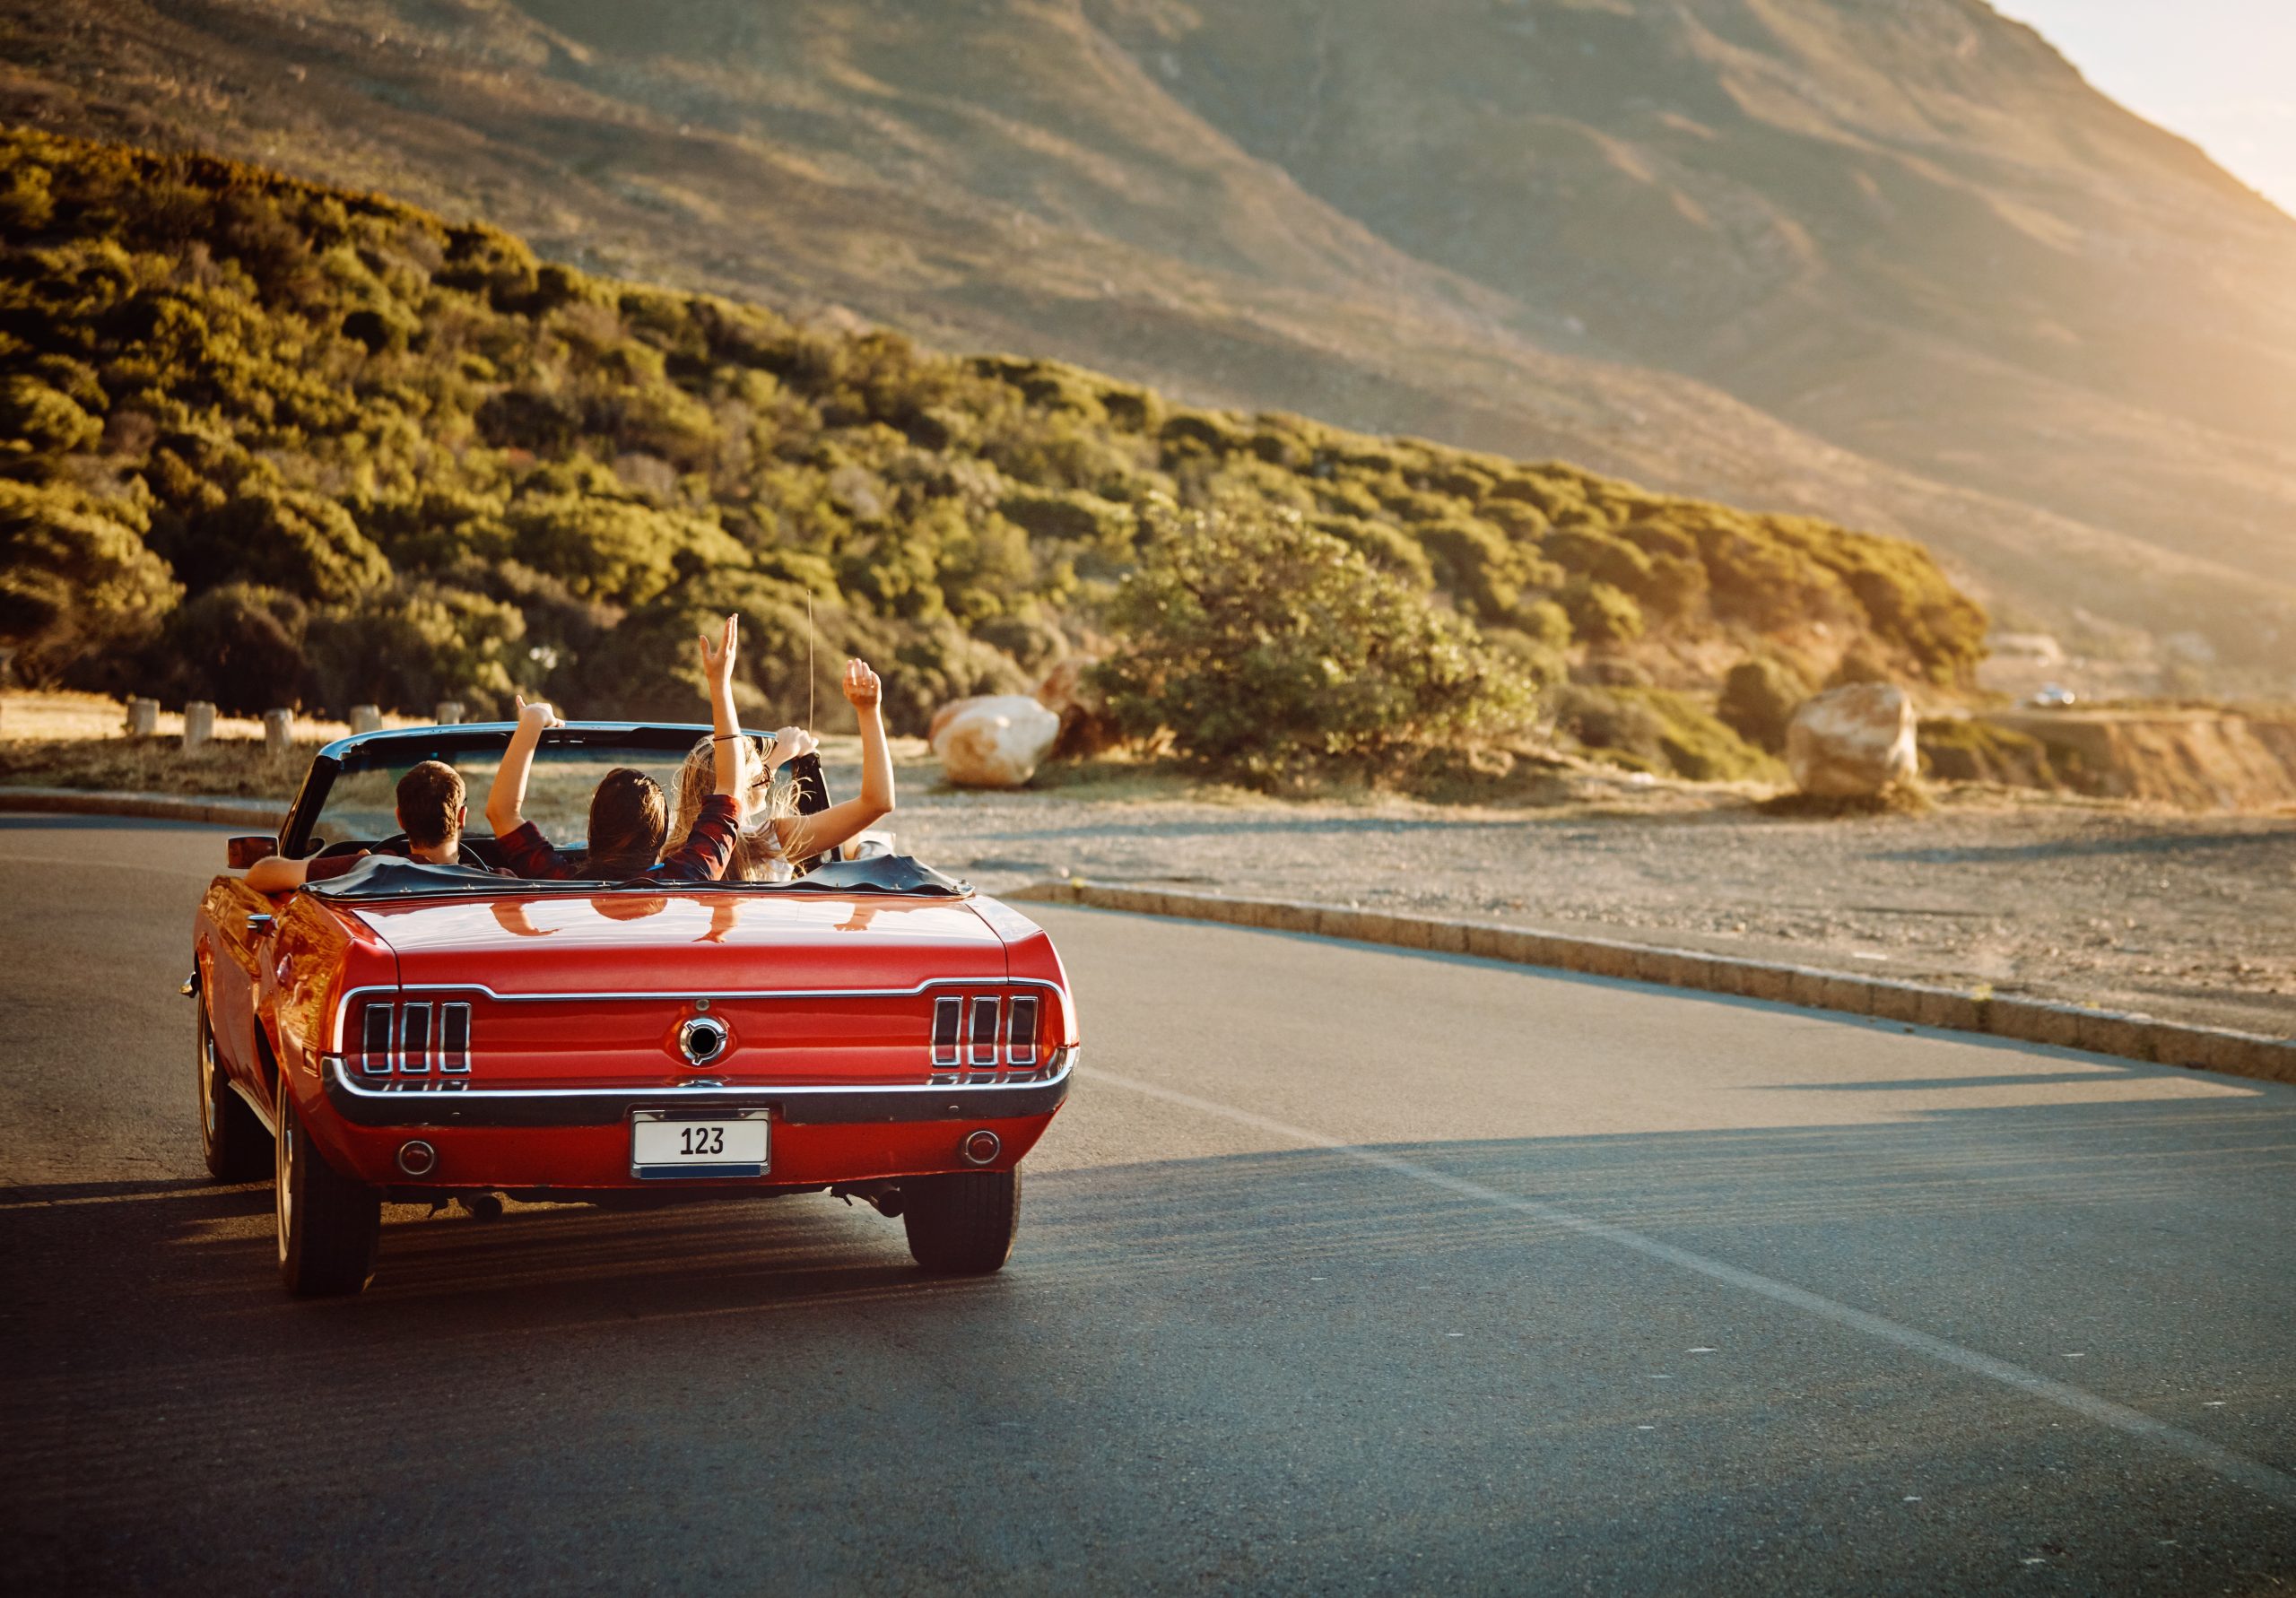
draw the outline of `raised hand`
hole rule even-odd
[[[713,690],[730,686],[738,643],[738,614],[726,616],[720,640],[714,646],[706,633],[700,638],[700,650],[706,681]]]
[[[861,659],[848,659],[841,685],[845,696],[858,712],[869,710],[880,706],[882,695],[882,682],[879,675]]]
[[[516,718],[522,727],[531,727],[535,733],[564,726],[565,723],[554,707],[546,700],[527,701],[520,695],[514,694]]]
[[[766,754],[766,764],[770,770],[787,761],[816,751],[817,741],[811,733],[801,727],[792,725],[782,728],[775,734]]]

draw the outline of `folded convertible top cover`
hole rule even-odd
[[[910,856],[896,855],[871,855],[857,860],[827,862],[783,887],[789,889],[839,892],[868,891],[962,897],[972,894],[970,884],[948,876]]]
[[[323,898],[368,899],[431,894],[489,883],[508,887],[510,880],[481,869],[421,863],[393,855],[376,853],[370,855],[344,873],[306,885],[306,891]]]

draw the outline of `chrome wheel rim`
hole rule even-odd
[[[275,1145],[274,1177],[276,1227],[278,1255],[283,1264],[286,1261],[293,1202],[291,1189],[292,1142],[296,1131],[283,1104]]]
[[[212,1145],[216,1133],[217,1111],[215,1101],[214,1052],[212,1030],[203,1010],[200,1017],[198,1062],[201,1117],[204,1139]]]

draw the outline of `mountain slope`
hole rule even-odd
[[[1604,346],[1702,378],[1847,447],[1946,481],[1967,481],[2270,577],[2296,569],[2296,527],[2270,527],[2296,473],[2296,226],[2189,147],[2095,94],[2038,36],[1970,0],[1681,0],[1631,7],[1435,0],[1402,9],[1373,0],[1211,0],[1184,11],[1150,0],[1088,0],[1088,10],[1207,119],[1386,239],[1550,314],[1578,318]]]
[[[2115,622],[2207,633],[2231,656],[2285,671],[2296,639],[2296,560],[2281,560],[2296,513],[2286,430],[2257,393],[2287,341],[2248,307],[2287,229],[2189,151],[2091,95],[2028,34],[1957,0],[1449,4],[1405,13],[1380,5],[973,0],[968,4],[509,0],[53,5],[7,0],[0,109],[40,125],[227,152],[501,221],[556,257],[836,317],[839,306],[946,344],[1065,355],[1210,403],[1278,407],[1522,456],[1555,455],[1667,488],[1911,533],[1955,560],[2014,612],[2104,636]],[[2096,303],[2191,303],[2206,347],[2189,381],[2145,339],[2100,343]],[[2042,83],[2022,99],[1951,66],[1967,37],[2001,84]],[[2095,255],[2140,263],[2099,288],[2069,266]],[[2128,177],[2129,205],[2063,197]],[[1891,42],[1886,83],[1859,63],[1876,38]],[[2192,262],[2215,262],[2216,290],[2191,287]]]

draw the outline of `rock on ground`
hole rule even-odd
[[[1803,704],[1787,727],[1786,756],[1797,788],[1808,795],[1829,797],[1852,797],[1875,794],[1895,782],[1911,780],[1918,769],[1915,710],[1909,697],[1892,683],[1857,683],[1830,690]]]
[[[934,718],[931,745],[950,784],[966,787],[1013,788],[1024,786],[1050,751],[1062,730],[1060,717],[1031,697],[1021,695],[979,697],[947,708]]]

